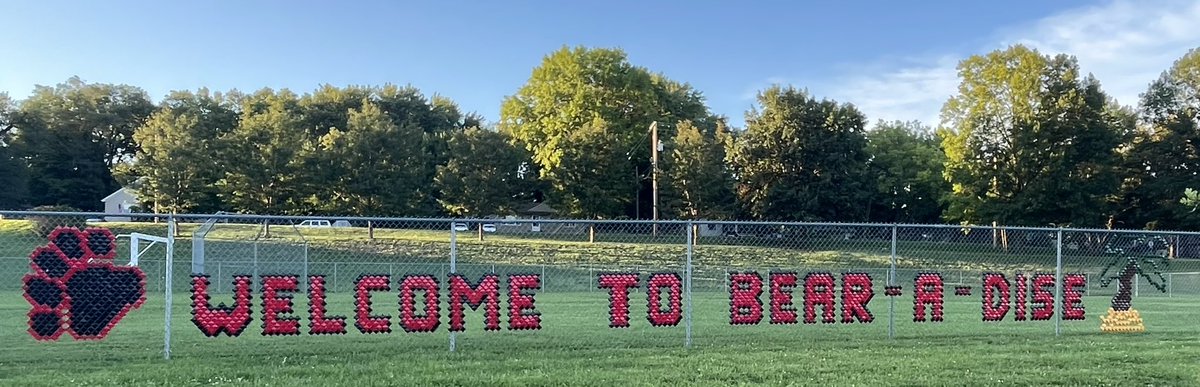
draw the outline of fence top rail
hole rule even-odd
[[[1153,230],[1118,229],[1106,229],[1084,228],[1064,228],[1063,232],[1070,232],[1109,233],[1132,234],[1168,235],[1190,235],[1195,236],[1200,235],[1200,232],[1192,231],[1175,231]]]
[[[118,217],[130,217],[134,218],[147,217],[167,217],[170,215],[164,214],[130,213],[116,213],[94,212],[73,212],[51,211],[18,211],[0,210],[0,216],[55,216],[94,217],[107,216]]]
[[[873,228],[927,228],[950,229],[996,229],[1026,231],[1038,231],[1055,232],[1061,228],[1018,226],[1007,226],[940,224],[891,223],[833,222],[805,222],[783,221],[728,221],[696,220],[692,223],[701,224],[740,225],[752,224],[759,225],[772,225],[806,227],[850,227]],[[1077,229],[1062,228],[1065,231],[1070,230],[1077,231]]]
[[[1053,227],[1045,227],[944,224],[831,222],[811,222],[748,220],[659,220],[629,219],[623,220],[609,219],[529,218],[509,219],[503,218],[405,217],[375,217],[314,215],[310,216],[292,215],[271,215],[227,213],[207,214],[116,213],[94,212],[24,211],[0,211],[0,217],[25,217],[34,216],[99,218],[108,217],[120,217],[138,219],[164,218],[205,220],[210,221],[230,220],[281,221],[327,220],[331,221],[340,220],[364,222],[418,223],[444,223],[448,224],[465,222],[478,223],[625,225],[631,224],[650,225],[713,225],[758,226],[820,227],[900,228],[919,228],[973,230],[984,230],[991,229],[1021,231],[1054,232],[1075,232],[1166,235],[1187,235],[1200,236],[1200,231],[1179,231]]]
[[[684,225],[692,222],[684,220],[601,220],[554,218],[535,219],[525,218],[514,219],[496,218],[470,218],[436,217],[421,218],[415,217],[374,217],[315,215],[310,216],[292,215],[270,215],[225,213],[221,214],[175,214],[129,213],[73,212],[38,211],[0,211],[0,216],[47,216],[70,217],[125,217],[138,219],[153,218],[173,218],[217,220],[284,220],[293,221],[316,220],[333,220],[388,222],[417,222],[450,223],[466,222],[485,223],[523,223],[527,224],[538,223],[552,224],[556,223],[567,224],[635,224]],[[768,221],[763,224],[773,224]]]

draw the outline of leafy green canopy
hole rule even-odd
[[[1151,83],[1141,99],[1140,108],[1141,122],[1126,156],[1127,177],[1122,194],[1124,208],[1119,219],[1123,226],[1165,229],[1200,229],[1200,218],[1193,211],[1194,205],[1179,201],[1188,188],[1196,188],[1200,169],[1200,83],[1200,49],[1193,49],[1179,59],[1155,81]]]
[[[734,193],[735,182],[731,171],[726,165],[727,148],[733,144],[733,135],[725,124],[724,120],[718,120],[711,130],[700,127],[688,121],[683,121],[678,125],[676,135],[673,141],[673,148],[667,160],[667,177],[673,188],[672,202],[668,206],[674,209],[677,216],[686,219],[733,219],[736,214],[736,199]]]
[[[23,159],[21,158],[22,154],[13,141],[16,136],[14,118],[16,107],[10,97],[5,93],[0,93],[0,186],[5,188],[0,190],[0,209],[20,209],[27,208],[29,199],[27,195],[28,169]]]
[[[445,165],[438,166],[434,181],[435,186],[441,195],[439,201],[448,213],[458,216],[483,217],[495,214],[500,215],[515,214],[534,205],[532,194],[541,190],[541,186],[530,164],[531,157],[526,150],[516,144],[505,134],[481,128],[469,128],[463,131],[453,133],[449,138],[447,144],[449,159]]]
[[[264,89],[247,96],[237,92],[212,96],[205,89],[197,93],[177,92],[163,102],[162,110],[137,131],[136,137],[144,146],[133,166],[133,174],[141,177],[140,190],[144,198],[166,211],[207,212],[222,210],[282,214],[335,213],[353,215],[423,216],[441,214],[437,191],[431,185],[436,169],[451,159],[446,143],[451,134],[481,124],[477,116],[461,114],[451,100],[436,96],[428,100],[415,88],[386,85],[382,87],[323,87],[302,96],[287,90]]]
[[[666,142],[674,137],[675,124],[683,119],[706,124],[711,118],[700,94],[689,86],[672,81],[628,62],[625,53],[617,49],[564,48],[545,56],[541,64],[533,70],[528,82],[502,103],[500,125],[502,130],[529,150],[543,177],[555,191],[551,201],[561,202],[573,215],[603,217],[636,215],[634,208],[643,205],[639,202],[649,183],[640,177],[650,172],[650,146],[647,133],[650,123],[659,122],[660,138]]]
[[[829,100],[817,100],[806,92],[790,87],[775,86],[760,92],[758,96],[759,109],[747,113],[747,129],[737,139],[733,147],[730,162],[739,183],[737,193],[749,214],[760,219],[808,221],[859,221],[867,219],[866,203],[875,189],[867,171],[867,142],[864,134],[865,118],[855,107]]]
[[[136,86],[85,83],[76,77],[54,87],[38,86],[27,100],[17,102],[0,95],[0,207],[66,205],[92,211],[101,207],[98,200],[122,185],[137,187],[147,208],[165,212],[231,211],[288,214],[328,213],[393,216],[512,214],[545,197],[566,215],[602,218],[651,217],[651,175],[658,175],[661,218],[738,219],[742,218],[829,221],[934,222],[938,218],[971,223],[1200,229],[1195,179],[1200,170],[1200,52],[1192,49],[1148,87],[1137,112],[1115,105],[1091,76],[1081,75],[1074,57],[1044,54],[1020,45],[962,60],[958,93],[946,102],[936,137],[915,122],[881,123],[867,132],[863,115],[851,105],[816,98],[788,86],[762,90],[743,131],[725,127],[725,119],[710,114],[699,91],[633,64],[617,49],[565,47],[547,55],[521,88],[503,101],[498,131],[482,128],[482,118],[462,112],[452,100],[408,87],[323,86],[305,95],[267,88],[250,94],[174,91],[157,106]],[[656,170],[651,166],[649,125],[656,121],[662,150]]]
[[[1080,77],[1077,61],[1067,55],[1047,56],[1027,47],[1018,45],[984,55],[973,56],[959,63],[960,92],[947,101],[943,109],[943,126],[938,132],[947,156],[945,173],[953,188],[945,218],[964,222],[1040,226],[1056,225],[1097,226],[1104,224],[1110,212],[1108,204],[1119,183],[1116,148],[1121,144],[1127,121],[1110,108],[1109,100],[1093,77]]]
[[[134,137],[141,149],[130,173],[141,178],[136,188],[147,203],[158,204],[152,210],[163,212],[184,213],[198,212],[209,213],[221,210],[219,192],[215,184],[222,178],[227,166],[228,146],[222,139],[238,126],[239,118],[231,96],[210,93],[206,88],[196,92],[182,91],[172,92],[160,105],[159,110],[141,127],[135,131]]]
[[[78,78],[73,78],[54,87],[38,86],[30,97],[21,103],[10,124],[18,134],[14,141],[25,156],[29,179],[28,184],[29,197],[32,205],[65,205],[84,210],[101,210],[100,200],[120,187],[112,172],[116,164],[129,161],[139,148],[133,137],[134,131],[144,123],[156,109],[145,92],[133,86],[85,83]]]
[[[878,122],[875,128],[867,133],[870,174],[876,178],[876,186],[869,219],[880,222],[913,223],[938,223],[944,208],[942,201],[949,191],[949,185],[942,176],[943,166],[946,158],[939,141],[931,129],[915,121]]]

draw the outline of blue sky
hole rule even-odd
[[[518,89],[545,54],[564,46],[622,47],[634,63],[695,86],[704,93],[712,110],[741,124],[744,112],[752,106],[755,91],[774,83],[792,84],[820,96],[857,104],[871,119],[918,119],[935,125],[941,104],[956,90],[955,63],[963,57],[1020,42],[1048,51],[1077,54],[1084,71],[1095,73],[1108,91],[1125,104],[1136,104],[1137,94],[1172,61],[1200,43],[1200,0],[1157,1],[1138,4],[1131,1],[854,1],[832,2],[615,1],[575,2],[525,1],[328,2],[308,1],[0,1],[0,23],[7,32],[0,67],[0,90],[23,99],[36,84],[54,85],[76,74],[88,82],[126,83],[144,88],[157,100],[173,89],[254,90],[265,86],[307,92],[322,84],[412,84],[426,93],[450,96],[463,108],[496,121],[502,98]]]

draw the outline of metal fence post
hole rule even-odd
[[[692,330],[693,326],[692,315],[692,291],[693,269],[693,242],[695,238],[693,224],[689,220],[687,229],[686,244],[685,281],[684,283],[685,323],[685,347],[689,349],[692,345]]]
[[[1085,296],[1086,296],[1090,297],[1091,295],[1092,284],[1091,275],[1090,273],[1085,273],[1085,281],[1086,285]]]
[[[722,293],[726,293],[730,291],[729,286],[729,281],[731,270],[728,266],[723,268],[722,280],[721,278]]]
[[[895,286],[896,278],[897,243],[898,237],[898,226],[893,225],[892,230],[890,260],[890,267],[888,275],[888,286]],[[890,339],[894,338],[895,330],[895,297],[889,297],[889,310],[888,333],[888,338]]]
[[[165,311],[164,330],[164,359],[170,360],[171,342],[172,304],[173,291],[172,287],[173,273],[174,244],[176,229],[177,226],[173,215],[168,215],[168,231],[166,247],[167,249],[165,261],[165,282],[164,289],[165,303],[164,307]]]
[[[304,260],[303,267],[303,274],[301,282],[303,283],[304,289],[303,289],[306,293],[309,292],[309,262],[309,246],[307,241],[305,241],[304,244],[303,256]]]
[[[1063,277],[1062,273],[1063,265],[1062,260],[1063,230],[1061,227],[1057,230],[1056,247],[1056,278],[1055,305],[1054,309],[1055,313],[1055,318],[1054,323],[1056,336],[1061,335],[1062,305],[1062,293]]]
[[[130,250],[131,254],[130,259],[130,265],[133,265],[134,260],[140,257],[142,251],[140,247],[140,239],[135,237],[130,237]]]
[[[254,242],[252,269],[253,279],[257,279],[259,277],[258,270],[259,241]]]
[[[455,222],[452,221],[450,225],[450,265],[449,272],[453,275],[456,271],[457,245],[457,232],[454,226]],[[449,352],[456,352],[456,332],[451,331],[449,335]]]

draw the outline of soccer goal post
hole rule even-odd
[[[1168,297],[1189,296],[1200,295],[1200,272],[1172,272],[1170,273],[1165,273],[1167,292]]]
[[[140,257],[156,244],[161,243],[165,246],[168,245],[168,238],[135,232],[130,234],[129,233],[130,243],[130,257],[129,266],[138,266]]]

